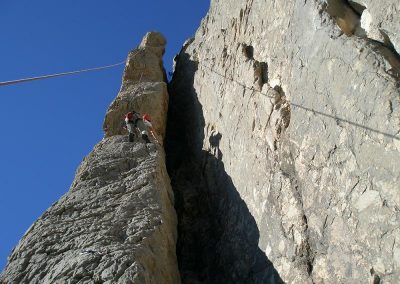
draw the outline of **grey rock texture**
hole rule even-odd
[[[400,11],[400,3],[397,1],[387,1],[357,0],[355,1],[350,1],[350,4],[355,3],[359,4],[366,8],[361,15],[361,26],[366,32],[369,38],[383,42],[387,41],[389,39],[392,43],[395,50],[399,53],[400,49],[400,37],[399,33],[400,27],[399,15]]]
[[[208,14],[204,19],[194,38],[186,43],[176,61],[175,73],[169,90],[171,103],[167,136],[168,166],[177,200],[179,238],[177,248],[182,279],[187,283],[278,283],[282,280],[291,283],[400,283],[400,277],[400,124],[400,99],[398,69],[399,2],[395,0],[379,1],[285,1],[243,0],[235,1],[213,0]],[[376,27],[383,29],[393,45],[373,36]],[[365,25],[364,12],[372,15],[369,28]],[[366,9],[355,5],[360,2]]]
[[[147,34],[143,39],[138,48],[130,52],[127,59],[120,91],[118,95],[109,108],[106,115],[103,126],[106,138],[113,135],[125,134],[126,132],[121,126],[123,122],[123,115],[130,111],[134,110],[141,113],[147,113],[151,115],[153,126],[157,133],[163,138],[165,134],[168,104],[168,98],[166,76],[163,66],[162,56],[164,53],[166,42],[165,38],[159,33],[152,32]]]
[[[166,168],[163,149],[153,144],[146,145],[141,141],[129,143],[125,135],[114,135],[120,131],[121,123],[107,126],[108,134],[83,161],[78,169],[70,190],[38,219],[26,233],[9,258],[8,264],[0,277],[0,283],[180,283],[180,278],[175,251],[177,219],[173,206],[174,198]],[[148,33],[138,51],[145,55],[138,60],[146,65],[146,75],[138,82],[127,78],[137,76],[138,71],[129,67],[137,62],[129,55],[120,95],[111,105],[106,115],[112,113],[122,121],[127,107],[136,106],[141,111],[153,102],[153,107],[147,111],[164,110],[164,104],[168,99],[165,85],[161,58],[165,43],[164,37],[157,33]],[[160,128],[165,127],[165,112],[156,121]],[[122,97],[127,105],[115,103]],[[155,61],[157,66],[151,66]]]

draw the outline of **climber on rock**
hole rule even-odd
[[[149,139],[148,134],[145,123],[144,122],[140,114],[134,111],[130,112],[128,112],[125,116],[125,120],[126,128],[128,131],[128,138],[129,142],[133,142],[136,135],[135,134],[141,135],[141,138],[147,143],[151,143]]]
[[[150,133],[155,142],[161,145],[156,136],[151,121],[152,120],[150,115],[148,114],[144,114],[142,117],[143,121]]]

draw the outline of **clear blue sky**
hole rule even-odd
[[[67,192],[72,181],[77,167],[84,157],[102,137],[102,123],[107,107],[117,94],[120,86],[123,66],[107,70],[10,86],[0,87],[0,227],[0,272],[4,267],[7,257],[27,229],[49,206]],[[115,63],[125,59],[129,50],[135,48],[147,31],[160,31],[166,36],[168,43],[164,61],[167,71],[171,69],[172,59],[187,38],[193,36],[209,6],[209,0],[147,0],[143,1],[129,0],[112,1],[106,0],[65,1],[43,0],[20,0],[16,1],[0,1],[0,81],[10,80]]]

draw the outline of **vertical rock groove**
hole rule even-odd
[[[400,173],[398,169],[400,158],[400,108],[399,73],[400,28],[398,0],[317,0],[311,1],[215,0],[193,39],[187,41],[178,56],[172,81],[167,86],[161,60],[166,40],[158,33],[148,33],[137,50],[129,54],[120,92],[108,110],[104,122],[105,137],[82,163],[69,192],[48,210],[28,231],[12,254],[0,281],[7,283],[88,283],[185,283],[400,283]],[[165,138],[167,167],[163,149],[141,143],[127,143],[121,124],[123,114],[132,109],[152,114],[157,132]]]
[[[219,150],[219,143],[223,137],[215,131],[209,139],[212,150],[206,151],[202,149],[203,131],[205,126],[202,110],[193,88],[194,74],[199,66],[183,50],[180,55],[169,90],[171,94],[168,118],[166,146],[168,169],[176,199],[176,208],[178,216],[178,235],[177,252],[182,281],[188,283],[283,283],[273,265],[258,247],[259,231],[252,215],[238,193],[229,176],[226,172],[222,160],[223,153]]]
[[[400,202],[398,188],[400,177],[397,165],[400,158],[399,137],[400,101],[396,59],[399,46],[399,2],[394,0],[353,0],[275,1],[253,0],[225,1],[211,1],[211,8],[193,39],[186,43],[177,59],[175,73],[169,89],[171,95],[167,136],[168,169],[177,200],[178,228],[179,233],[177,250],[183,282],[188,283],[263,283],[284,281],[288,283],[338,283],[399,282],[399,246]]]

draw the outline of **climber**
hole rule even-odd
[[[156,137],[151,121],[151,116],[148,114],[144,114],[142,117],[144,123],[152,136],[155,142],[161,145],[157,138]]]
[[[133,112],[128,112],[125,116],[126,129],[128,130],[128,138],[129,142],[133,142],[135,137],[135,133],[137,133],[141,134],[142,139],[147,143],[151,143],[148,137],[148,133],[147,132],[146,127],[139,113],[132,111]]]

